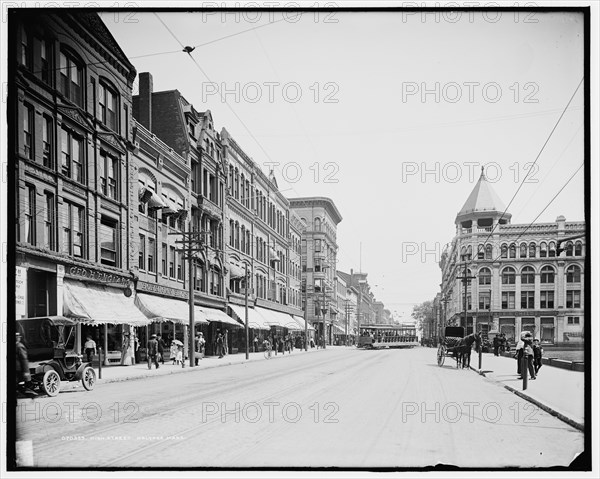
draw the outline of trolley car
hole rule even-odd
[[[357,346],[358,348],[371,349],[398,348],[407,348],[419,345],[416,332],[416,327],[412,325],[385,325],[369,324],[360,327],[360,333]]]

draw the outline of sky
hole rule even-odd
[[[475,12],[424,14],[417,12],[299,12],[266,11],[217,13],[163,12],[104,13],[101,17],[138,72],[151,72],[155,91],[176,89],[199,110],[211,109],[217,130],[225,127],[265,173],[274,168],[280,189],[286,197],[323,196],[333,199],[344,220],[338,225],[338,270],[366,272],[375,295],[399,318],[409,319],[413,305],[434,298],[441,281],[438,256],[455,234],[454,220],[480,175],[481,167],[506,206],[529,173],[509,208],[513,223],[531,223],[546,207],[537,222],[553,222],[561,214],[569,221],[584,221],[584,168],[575,173],[584,162],[583,18],[575,13]],[[570,182],[548,207],[548,204],[575,172]],[[196,46],[190,55],[181,51],[184,46]]]

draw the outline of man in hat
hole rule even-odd
[[[195,345],[195,364],[198,365],[198,361],[202,359],[203,359],[204,350],[205,344],[205,340],[202,332],[198,332],[197,334],[196,332]]]
[[[147,344],[148,365],[148,369],[151,369],[152,365],[153,361],[157,369],[159,368],[158,357],[158,343],[156,334],[152,334],[150,339]]]
[[[532,380],[536,379],[535,369],[533,363],[533,347],[532,349],[533,336],[531,332],[527,331],[523,331],[520,336],[520,341],[516,344],[517,360],[517,374],[519,375],[519,379],[522,379],[522,374],[528,374],[528,370]],[[527,364],[527,371],[522,371],[522,363],[524,354],[526,356]]]

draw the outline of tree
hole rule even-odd
[[[430,300],[414,306],[411,315],[417,322],[418,328],[421,332],[421,338],[431,339],[432,335],[434,334],[433,327],[435,320],[435,313],[433,303],[434,302]]]

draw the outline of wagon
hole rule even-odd
[[[437,354],[437,362],[439,367],[443,366],[446,357],[455,355],[457,345],[465,337],[465,329],[462,327],[455,327],[447,326],[444,331],[444,335],[438,347]]]
[[[25,318],[17,320],[18,331],[22,334],[23,342],[27,349],[31,376],[31,388],[40,390],[50,396],[56,396],[60,391],[61,381],[76,381],[81,380],[83,387],[88,391],[94,388],[96,381],[96,374],[91,363],[83,362],[82,356],[73,350],[74,334],[76,323],[70,319],[60,316],[46,316],[48,317]]]

